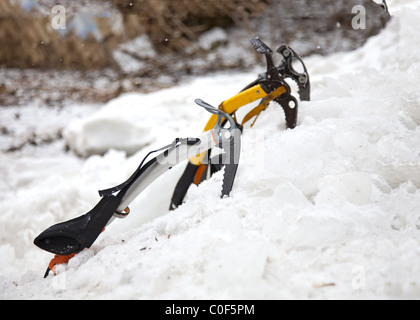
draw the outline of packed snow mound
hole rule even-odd
[[[112,149],[123,151],[130,155],[132,155],[146,146],[158,143],[167,144],[177,136],[198,135],[202,130],[208,113],[193,103],[195,99],[200,98],[216,106],[220,103],[219,99],[233,95],[242,88],[235,86],[226,86],[230,81],[234,83],[243,83],[243,87],[255,78],[255,74],[222,74],[196,79],[176,87],[147,94],[137,93],[127,93],[111,101],[96,113],[88,117],[73,121],[64,132],[65,140],[72,150],[81,156],[89,156],[95,154],[103,154]]]
[[[420,39],[420,5],[419,1],[388,1],[393,18],[387,29],[356,51],[306,59],[312,82],[312,101],[300,103],[298,127],[287,131],[281,107],[273,105],[261,115],[253,128],[245,127],[241,160],[231,198],[220,199],[223,171],[189,190],[187,202],[173,212],[168,212],[170,194],[183,168],[179,166],[161,177],[134,201],[128,218],[111,224],[91,248],[80,253],[65,266],[59,266],[57,277],[41,278],[51,256],[32,246],[32,239],[50,225],[79,215],[90,209],[98,200],[97,191],[125,180],[149,150],[166,144],[178,136],[197,136],[209,115],[192,104],[193,99],[199,97],[215,105],[239,91],[256,73],[209,76],[169,89],[146,95],[127,95],[114,100],[96,115],[69,126],[67,139],[83,152],[89,153],[89,137],[97,131],[85,127],[103,124],[105,118],[110,128],[100,140],[108,142],[113,134],[121,134],[120,126],[129,125],[133,134],[140,134],[137,143],[149,146],[129,157],[122,151],[113,150],[81,160],[68,154],[40,158],[1,156],[0,172],[5,178],[0,186],[3,211],[0,227],[0,297],[5,298],[149,299],[322,299],[420,298],[420,145],[420,97],[418,91],[420,68],[417,45]]]

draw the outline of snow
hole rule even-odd
[[[420,299],[420,97],[418,91],[420,68],[418,57],[420,2],[413,0],[393,0],[389,5],[393,18],[385,30],[356,51],[331,55],[326,57],[314,56],[305,59],[312,80],[312,101],[300,103],[298,127],[286,131],[282,109],[273,105],[261,115],[253,128],[245,127],[241,160],[231,198],[219,199],[223,172],[189,191],[187,202],[173,212],[168,211],[171,192],[183,168],[178,166],[161,177],[132,203],[130,216],[112,223],[91,248],[80,253],[65,266],[60,266],[56,277],[41,278],[52,255],[37,249],[31,242],[39,233],[51,225],[81,215],[98,202],[97,190],[120,183],[132,173],[147,152],[169,143],[176,137],[198,136],[209,115],[192,103],[196,97],[216,105],[241,90],[263,67],[248,73],[222,73],[195,78],[176,87],[147,94],[126,94],[108,103],[97,112],[66,114],[68,124],[52,112],[37,123],[37,108],[29,106],[20,110],[20,122],[40,129],[65,127],[64,139],[36,147],[28,145],[15,153],[0,153],[0,201],[2,209],[0,228],[0,299],[387,299]],[[14,117],[2,109],[1,127]],[[69,144],[74,152],[63,152],[64,144]],[[87,158],[76,157],[76,152]]]
[[[121,44],[113,53],[113,57],[118,64],[121,69],[125,72],[135,72],[143,68],[147,67],[147,63],[138,59],[142,59],[153,58],[157,56],[157,55],[150,40],[147,35],[142,35],[126,43]],[[137,59],[131,56],[127,53],[133,54]]]
[[[220,27],[216,27],[205,33],[199,38],[198,43],[198,45],[205,50],[209,50],[213,47],[211,46],[215,46],[219,43],[228,42],[228,36],[226,32],[221,28]]]

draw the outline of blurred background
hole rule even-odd
[[[60,0],[0,0],[0,106],[17,106],[37,101],[48,106],[63,106],[69,101],[79,103],[106,102],[124,92],[133,91],[147,92],[171,86],[188,76],[223,70],[252,68],[262,58],[254,53],[249,41],[253,37],[258,36],[274,50],[283,43],[288,43],[302,56],[314,54],[325,55],[334,52],[352,50],[362,45],[369,37],[378,33],[390,18],[382,4],[367,0],[284,0],[88,0],[80,1]],[[367,14],[366,29],[354,30],[351,25],[354,15],[351,10],[355,4],[364,4]],[[63,10],[52,9],[57,5],[61,5]]]

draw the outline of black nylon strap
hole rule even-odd
[[[144,164],[146,160],[151,154],[172,148],[174,148],[182,144],[193,145],[200,142],[200,139],[196,138],[188,138],[184,139],[176,138],[172,143],[156,150],[149,152],[136,170],[126,181],[121,184],[111,188],[103,190],[98,191],[101,197],[105,196],[109,196],[116,193],[130,185],[143,173],[145,169],[153,163],[156,159],[155,157],[145,165]]]

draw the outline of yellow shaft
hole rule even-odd
[[[267,93],[262,89],[260,85],[255,86],[243,91],[227,100],[222,103],[218,108],[229,114],[231,114],[243,106],[263,98],[267,96]],[[201,165],[206,153],[201,153],[196,156],[191,158],[190,162],[197,166]],[[212,115],[205,126],[204,131],[207,131],[211,129],[215,126],[217,119],[217,115]]]

